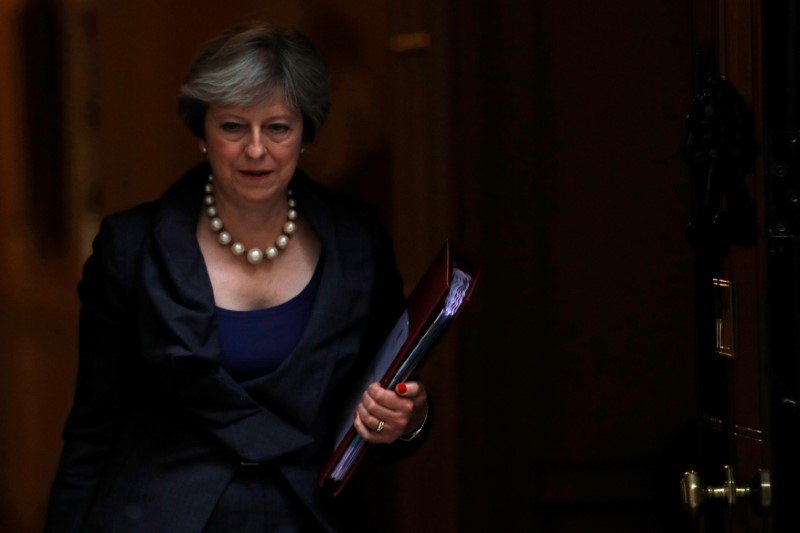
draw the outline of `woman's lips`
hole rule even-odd
[[[255,177],[260,177],[265,176],[271,172],[268,170],[241,170],[240,172],[248,176]]]

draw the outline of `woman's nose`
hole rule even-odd
[[[252,134],[246,148],[246,152],[249,157],[255,158],[259,158],[263,156],[266,152],[266,148],[262,142],[261,136],[258,134]]]

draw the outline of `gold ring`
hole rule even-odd
[[[380,432],[384,429],[385,425],[385,423],[383,420],[379,420],[379,423],[376,429],[375,428],[375,433],[379,433]]]

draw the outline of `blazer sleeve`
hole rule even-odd
[[[73,406],[63,430],[63,449],[51,492],[45,527],[45,533],[63,533],[80,531],[97,487],[126,406],[126,376],[131,372],[130,363],[136,350],[127,295],[122,283],[120,270],[116,265],[125,263],[122,247],[114,243],[105,220],[93,244],[93,253],[84,265],[83,276],[77,287],[81,303],[79,330],[79,364]],[[113,256],[122,261],[112,261]]]

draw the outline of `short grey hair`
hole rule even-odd
[[[277,95],[283,96],[292,110],[301,112],[303,119],[303,142],[310,142],[315,138],[330,109],[330,83],[325,63],[306,37],[296,32],[283,31],[263,23],[236,26],[210,41],[201,50],[193,62],[179,93],[178,112],[184,123],[197,138],[205,139],[205,115],[210,105],[243,106],[255,104]]]

